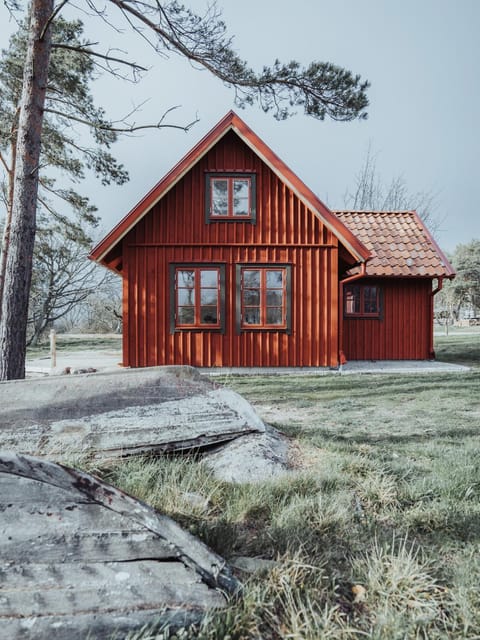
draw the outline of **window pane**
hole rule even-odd
[[[260,308],[249,307],[244,309],[244,316],[243,320],[244,324],[253,325],[260,325]]]
[[[201,323],[208,324],[217,324],[217,306],[201,306]]]
[[[184,306],[178,308],[178,323],[182,325],[189,324],[194,324],[195,319],[194,308],[193,306]]]
[[[377,287],[373,286],[364,286],[364,313],[369,314],[374,314],[379,312],[378,306]]]
[[[227,179],[220,179],[216,178],[211,180],[212,215],[228,215],[228,183]]]
[[[345,293],[345,311],[349,314],[353,314],[360,313],[360,287],[357,285],[351,285],[346,288]]]
[[[283,306],[283,290],[267,290],[266,295],[266,302],[267,306]]]
[[[216,305],[218,300],[218,289],[202,289],[200,293],[200,303],[202,306],[207,305]]]
[[[210,269],[211,270],[202,270],[200,273],[200,277],[201,287],[217,287],[218,283],[218,271]]]
[[[189,289],[183,288],[178,290],[178,306],[185,305],[195,305],[195,293],[194,289]]]
[[[268,307],[266,315],[266,323],[269,325],[279,325],[283,324],[283,316],[281,307]]]
[[[242,326],[262,327],[284,327],[286,320],[285,316],[287,300],[285,287],[287,270],[283,268],[262,267],[257,269],[242,268]]]
[[[219,328],[220,318],[220,293],[219,289],[221,268],[217,267],[209,267],[198,266],[194,267],[177,268],[175,272],[175,325],[181,328],[186,328],[190,329],[194,327],[208,329]]]
[[[258,306],[260,303],[260,291],[253,289],[248,289],[243,291],[243,306]]]
[[[281,288],[283,285],[283,271],[276,271],[268,270],[266,274],[266,284],[267,288]]]
[[[246,179],[235,179],[232,181],[233,187],[233,215],[249,215],[249,202],[250,184],[250,180]]]
[[[260,288],[260,270],[243,270],[243,286],[249,288],[247,287],[254,288]]]
[[[192,270],[177,270],[178,284],[179,287],[194,287],[194,276],[195,272]]]

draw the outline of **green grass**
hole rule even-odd
[[[436,336],[435,345],[437,359],[441,361],[452,362],[476,367],[480,366],[480,332],[478,327],[473,327],[463,333],[460,328],[457,332],[453,332],[448,336]]]
[[[122,339],[121,335],[103,334],[57,334],[56,339],[56,343],[57,351],[62,352],[69,351],[90,350],[94,351],[121,350],[122,346]],[[40,355],[44,355],[49,353],[49,339],[48,336],[38,345],[28,347],[27,352],[27,357],[34,357]]]
[[[264,419],[291,437],[296,467],[290,476],[256,485],[236,485],[216,480],[199,460],[176,458],[126,461],[103,473],[112,482],[170,514],[226,558],[242,555],[275,560],[276,564],[251,576],[241,575],[246,587],[243,599],[207,617],[201,628],[179,631],[177,638],[207,640],[276,639],[415,639],[480,639],[480,336],[459,335],[437,339],[438,359],[472,365],[470,373],[387,376],[366,375],[229,377],[223,381],[246,397]],[[147,628],[138,638],[167,638],[167,632],[150,635]]]

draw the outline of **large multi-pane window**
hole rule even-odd
[[[170,296],[171,320],[171,331],[225,331],[228,320],[225,313],[225,299],[230,296],[225,285],[225,264],[180,264],[170,264],[171,291]],[[237,332],[251,329],[276,330],[290,332],[290,293],[291,265],[236,265],[236,285],[235,308],[231,309]]]
[[[241,330],[250,329],[288,329],[289,321],[289,310],[290,266],[248,266],[237,267],[237,324]]]
[[[254,221],[255,217],[255,174],[240,174],[207,174],[206,191],[207,196],[206,198],[207,222],[224,219],[245,220]]]
[[[358,284],[347,284],[344,290],[344,310],[346,316],[369,317],[379,317],[380,313],[380,288],[374,285]]]
[[[176,265],[173,272],[174,284],[173,292],[174,296],[174,328],[198,328],[209,329],[221,328],[222,320],[222,302],[223,268],[219,266],[204,266]]]

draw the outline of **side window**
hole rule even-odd
[[[264,329],[290,331],[290,306],[291,302],[290,289],[290,279],[291,267],[287,265],[237,265],[237,330],[242,331],[252,329]]]
[[[239,174],[209,173],[206,177],[206,199],[205,206],[207,223],[218,221],[245,220],[255,224],[256,216],[256,174]]]
[[[224,322],[224,296],[225,282],[223,265],[214,266],[208,265],[171,265],[171,331],[192,329],[213,330],[223,330]]]
[[[344,289],[344,312],[345,316],[360,317],[374,317],[378,318],[380,315],[380,304],[381,292],[380,287],[374,285],[356,284],[347,284]]]

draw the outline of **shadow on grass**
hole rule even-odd
[[[451,373],[387,375],[369,375],[357,374],[346,376],[318,377],[294,376],[255,376],[251,379],[239,378],[221,381],[246,397],[251,402],[264,404],[275,402],[275,406],[311,407],[313,403],[324,403],[327,407],[336,404],[350,406],[355,402],[368,403],[373,406],[377,403],[381,404],[384,398],[399,403],[411,398],[417,398],[419,394],[455,398],[472,398],[471,387],[478,387],[480,392],[480,369],[468,372]]]
[[[426,512],[422,512],[412,519],[407,512],[406,519],[409,535],[414,534],[421,537],[423,544],[427,544],[435,547],[450,544],[456,545],[459,543],[478,543],[480,540],[480,513],[465,513],[465,511],[460,509],[456,509],[445,512],[439,511],[433,514]]]
[[[463,335],[459,334],[446,336],[437,336],[435,340],[435,348],[437,360],[457,364],[461,364],[474,367],[480,366],[480,333]]]
[[[223,520],[213,523],[202,523],[197,532],[201,540],[219,554],[227,559],[236,556],[260,557],[274,560],[285,554],[295,555],[300,549],[312,559],[321,560],[331,574],[349,576],[351,557],[363,551],[367,543],[373,536],[386,540],[391,539],[391,530],[377,531],[367,526],[358,525],[354,520],[344,527],[339,527],[333,523],[321,531],[305,522],[287,526],[279,526],[268,523],[227,523]]]
[[[393,433],[379,435],[378,432],[370,434],[363,433],[359,434],[350,432],[342,433],[317,428],[313,437],[311,431],[298,429],[296,433],[297,437],[305,436],[312,442],[318,446],[322,446],[322,440],[338,443],[354,444],[358,445],[367,444],[390,444],[394,445],[421,442],[430,442],[433,436],[438,443],[438,439],[459,440],[468,437],[475,437],[480,435],[480,426],[477,428],[454,428],[443,431],[437,429],[434,434],[430,429],[428,433],[391,434]]]

